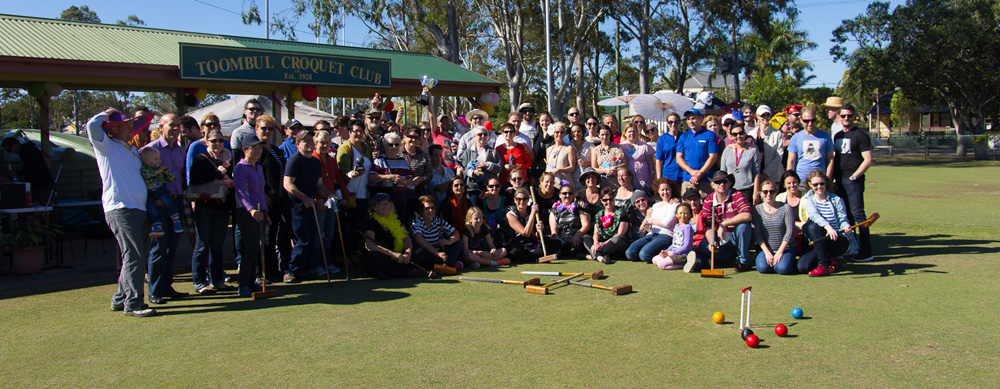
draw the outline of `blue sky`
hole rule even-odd
[[[150,27],[209,33],[243,36],[264,37],[264,26],[249,26],[242,24],[239,13],[244,4],[244,0],[184,0],[162,1],[137,0],[133,1],[85,0],[77,2],[48,0],[34,0],[17,2],[7,2],[0,12],[8,14],[54,18],[71,5],[86,5],[96,12],[104,23],[113,23],[134,13]],[[836,87],[846,69],[841,63],[834,63],[829,52],[833,30],[845,19],[852,18],[865,11],[870,0],[798,0],[797,4],[800,11],[799,28],[808,31],[810,39],[819,44],[818,48],[805,53],[802,58],[813,63],[816,77],[807,87],[826,86]],[[359,45],[365,41],[367,31],[360,22],[347,18],[347,45]],[[298,29],[301,41],[316,41],[306,26],[307,21],[301,21]],[[287,9],[290,5],[290,0],[270,0],[271,12]],[[899,4],[900,0],[892,0],[893,5]],[[258,0],[262,8],[265,0]]]

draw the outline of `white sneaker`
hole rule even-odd
[[[856,258],[852,259],[852,261],[857,262],[868,262],[873,261],[874,257],[873,256],[869,256],[866,258]]]
[[[686,273],[691,273],[696,262],[696,253],[692,250],[687,256],[687,260],[685,264],[684,263],[683,271]]]
[[[312,268],[311,274],[316,277],[321,277],[326,276],[327,272],[326,270],[321,267],[317,267],[313,269]]]

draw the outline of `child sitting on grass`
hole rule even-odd
[[[660,270],[672,270],[681,269],[688,259],[687,255],[693,248],[693,241],[694,229],[690,221],[692,217],[692,211],[690,205],[682,203],[677,206],[676,213],[676,217],[678,221],[673,230],[673,240],[672,245],[651,260]]]
[[[481,266],[502,266],[510,264],[510,260],[504,257],[507,253],[505,248],[496,249],[489,227],[484,224],[485,219],[484,212],[478,207],[473,206],[467,212],[465,226],[462,232],[462,239],[465,252],[468,253],[467,259],[472,262],[471,267],[475,269]]]
[[[175,233],[183,233],[184,229],[180,222],[178,209],[172,200],[169,192],[166,188],[166,183],[174,181],[175,177],[162,163],[159,151],[154,148],[144,148],[140,155],[143,165],[140,170],[147,189],[147,213],[152,225],[151,231],[149,235],[150,238],[158,238],[164,236],[160,215],[161,211],[169,214],[172,221]]]

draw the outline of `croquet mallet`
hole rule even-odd
[[[348,258],[346,254],[345,243],[342,232],[342,226],[341,222],[339,218],[339,206],[334,200],[334,205],[332,209],[335,215],[337,225],[337,229],[338,235],[341,241],[341,248],[344,261],[344,268],[347,281],[350,281],[350,275],[349,271],[350,265]]]
[[[589,287],[593,288],[606,290],[610,290],[614,296],[628,294],[632,292],[632,285],[625,285],[617,287],[610,287],[599,285],[581,282],[575,281],[565,281],[568,283],[574,285]]]
[[[424,272],[428,272],[428,278],[433,278],[438,275],[433,271],[428,270],[416,263],[411,261],[409,264]],[[365,240],[374,245],[382,248],[388,251],[392,251],[382,246],[377,242],[363,233],[359,231],[357,231],[359,235],[361,235]]]
[[[312,208],[317,229],[318,238],[324,265],[325,266],[324,270],[326,275],[327,281],[327,288],[332,286],[327,255],[325,251],[325,245],[323,240],[323,236],[322,229],[319,222],[318,215],[316,209],[317,206],[314,201]]]
[[[260,225],[260,238],[259,243],[261,247],[260,252],[261,257],[259,265],[262,275],[261,288],[262,288],[260,292],[252,292],[251,295],[252,300],[259,300],[277,296],[276,290],[266,290],[267,279],[264,261],[266,257],[264,252],[265,232],[265,225],[266,215],[265,220],[259,221]],[[257,209],[260,210],[260,204],[258,204]]]
[[[548,255],[546,245],[544,239],[544,232],[542,228],[537,231],[541,244],[543,252],[543,256],[538,259],[538,263],[544,263],[549,262],[556,259],[556,254]],[[539,204],[536,199],[534,187],[531,187],[531,192],[532,200],[533,204]],[[541,216],[536,214],[536,223],[541,221]]]
[[[875,221],[879,219],[880,216],[877,212],[872,214],[869,218],[862,222],[854,225],[850,227],[851,231],[859,227],[870,227]],[[809,244],[811,246],[818,242],[830,238],[826,235],[825,235],[813,241],[810,241]]]
[[[543,294],[547,294],[548,288],[555,285],[565,282],[577,277],[585,275],[582,273],[575,273],[571,275],[562,279],[556,280],[551,283],[547,284],[543,286],[531,285],[526,285],[525,287],[526,291],[530,293]]]
[[[712,221],[711,226],[714,237],[713,242],[710,246],[710,269],[701,269],[701,275],[704,278],[724,278],[724,272],[720,269],[718,270],[714,269],[714,261],[716,244],[721,238],[716,230],[715,209],[715,192],[709,195],[712,196],[711,209],[711,217]]]
[[[572,275],[578,273],[551,272],[539,271],[522,271],[521,274],[524,275],[532,275],[555,276],[565,276]],[[595,280],[601,279],[604,275],[604,270],[599,270],[593,273],[583,273],[582,276],[589,276]]]
[[[439,274],[447,276],[455,275],[457,272],[457,268],[439,264],[435,264],[433,267],[433,271]]]
[[[540,285],[540,278],[534,278],[524,281],[511,280],[493,279],[486,278],[466,277],[461,277],[458,279],[465,281],[488,282],[492,283],[513,284],[518,284],[526,287],[529,285]]]

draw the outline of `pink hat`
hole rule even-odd
[[[132,124],[133,131],[132,135],[134,135],[143,129],[147,128],[155,115],[150,114],[142,115],[137,118],[130,118],[119,112],[114,112],[108,116],[107,120],[102,125],[102,127],[106,132],[111,130],[112,128],[130,123]]]

